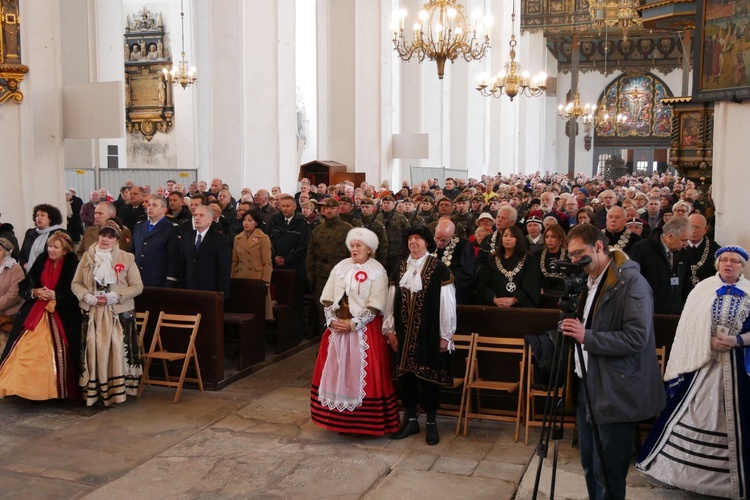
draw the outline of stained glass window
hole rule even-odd
[[[619,76],[609,84],[601,95],[597,107],[598,124],[596,128],[596,136],[601,138],[630,137],[668,138],[670,136],[672,112],[670,108],[659,101],[663,98],[673,96],[668,87],[657,77],[648,73],[642,76],[633,77],[626,75]],[[623,123],[618,123],[613,119],[619,114],[624,114],[628,119]],[[604,119],[606,114],[610,117],[608,121]]]

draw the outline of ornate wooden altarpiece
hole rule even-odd
[[[14,0],[0,0],[0,104],[11,99],[16,103],[20,103],[24,97],[20,89],[20,83],[29,70],[28,66],[22,65],[20,46],[20,19],[18,2]]]
[[[712,176],[713,136],[714,117],[713,112],[713,102],[695,102],[689,97],[674,97],[676,98],[663,99],[662,103],[672,108],[672,120],[670,154],[669,163],[682,175],[703,186],[710,184]]]
[[[149,142],[157,132],[167,133],[173,125],[174,108],[172,98],[172,85],[166,81],[162,69],[172,69],[172,60],[169,48],[169,38],[165,32],[161,13],[156,14],[145,7],[136,15],[126,17],[124,40],[126,124],[129,133],[141,132]]]
[[[682,66],[683,50],[679,34],[666,32],[653,33],[646,29],[630,29],[626,38],[619,30],[599,31],[593,27],[588,0],[524,0],[522,4],[521,31],[536,32],[543,29],[549,51],[558,60],[558,70],[563,73],[568,73],[572,68],[573,34],[578,36],[580,45],[578,68],[580,72],[597,71],[606,75],[618,69],[632,76],[642,75],[650,71],[657,70],[666,74]],[[605,54],[607,63],[605,69]]]

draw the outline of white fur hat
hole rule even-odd
[[[355,227],[348,232],[346,239],[347,249],[352,241],[360,241],[370,248],[373,254],[376,252],[379,244],[378,238],[376,234],[368,229],[361,227]]]

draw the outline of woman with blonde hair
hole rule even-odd
[[[32,400],[65,399],[77,399],[78,391],[76,380],[79,363],[81,313],[70,287],[78,262],[73,250],[73,242],[68,234],[58,231],[47,237],[46,250],[35,259],[26,277],[19,285],[19,295],[26,300],[16,317],[13,329],[0,362],[0,399],[11,394]]]

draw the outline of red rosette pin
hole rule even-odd
[[[125,268],[125,266],[121,263],[119,263],[115,265],[114,270],[116,272],[117,284],[119,284],[119,275]]]
[[[367,280],[368,276],[366,272],[363,270],[361,270],[356,273],[355,273],[354,279],[358,282],[358,292],[357,290],[358,296],[360,293],[360,289],[361,283],[362,283]]]

